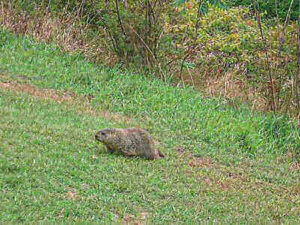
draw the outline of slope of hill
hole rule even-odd
[[[75,221],[149,223],[161,224],[177,222],[192,223],[197,221],[238,222],[270,221],[295,222],[299,219],[299,165],[300,133],[296,126],[285,116],[252,112],[247,106],[233,107],[225,99],[203,99],[201,94],[189,88],[178,89],[157,79],[122,71],[97,66],[78,55],[68,55],[52,45],[36,42],[30,38],[18,37],[1,29],[0,34],[0,147],[0,177],[0,208],[0,221],[5,222],[11,221],[20,222],[55,221],[71,222]],[[163,160],[149,161],[107,154],[103,146],[93,140],[93,134],[99,129],[105,127],[128,127],[136,126],[148,129],[157,141],[160,149],[166,153],[167,158]]]

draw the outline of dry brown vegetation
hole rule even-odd
[[[4,27],[18,34],[32,36],[38,40],[50,43],[51,42],[58,44],[60,48],[71,53],[74,52],[82,52],[87,57],[94,60],[100,58],[102,62],[113,65],[114,59],[113,61],[114,56],[109,52],[97,45],[102,37],[94,35],[93,37],[87,35],[88,31],[88,25],[81,23],[79,18],[70,13],[64,13],[58,16],[53,16],[50,11],[41,9],[37,11],[35,15],[31,15],[25,12],[15,10],[11,8],[4,7],[3,2],[0,11],[0,24]]]

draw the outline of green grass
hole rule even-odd
[[[158,132],[160,137],[165,132],[172,132],[177,134],[177,139],[181,140],[183,145],[190,149],[196,154],[207,153],[225,154],[229,153],[245,152],[251,155],[270,153],[272,155],[300,149],[300,143],[299,138],[300,132],[294,129],[294,125],[289,123],[287,117],[253,113],[249,109],[244,107],[239,110],[235,110],[229,107],[225,100],[203,99],[199,93],[188,88],[178,89],[164,83],[159,80],[127,72],[121,72],[116,69],[110,69],[99,67],[85,61],[83,57],[76,55],[72,56],[62,52],[56,47],[52,45],[38,44],[27,38],[18,38],[2,30],[0,34],[1,40],[0,66],[1,70],[11,73],[15,80],[17,75],[27,78],[31,83],[43,87],[67,90],[71,90],[78,94],[91,95],[96,97],[92,104],[98,109],[107,109],[114,112],[119,112],[143,120],[143,124],[151,131]]]
[[[197,221],[216,221],[229,223],[278,221],[296,223],[299,219],[299,170],[290,170],[291,164],[299,159],[300,143],[300,131],[284,116],[270,114],[254,113],[244,106],[237,110],[233,109],[222,99],[203,99],[201,94],[189,88],[178,89],[157,79],[97,66],[78,55],[71,56],[62,52],[55,46],[36,42],[28,38],[18,37],[1,29],[0,34],[0,70],[5,76],[0,78],[0,82],[10,81],[33,84],[41,88],[50,88],[75,92],[78,96],[89,95],[95,96],[90,106],[96,112],[107,110],[134,118],[134,121],[113,120],[83,110],[82,102],[76,99],[70,104],[60,104],[52,100],[45,100],[30,96],[0,89],[0,221],[31,222],[45,221],[68,222],[120,222],[126,220],[143,221],[142,217],[145,213],[147,222],[156,224],[175,223],[184,223],[191,224]],[[138,126],[148,129],[160,143],[159,148],[168,155],[165,160],[151,161],[128,158],[107,154],[102,145],[94,141],[93,136],[98,129],[106,127],[126,127]],[[198,157],[210,158],[213,163],[206,166],[190,166],[191,160],[196,162]],[[179,146],[197,158],[182,157],[178,156],[176,150]],[[75,198],[70,197],[72,192],[77,193]],[[97,160],[93,159],[92,155],[97,155]]]

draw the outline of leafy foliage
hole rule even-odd
[[[246,90],[249,97],[253,94],[259,98],[251,101],[261,101],[264,109],[286,112],[293,116],[297,115],[295,93],[295,76],[297,68],[296,61],[296,23],[288,20],[283,24],[280,20],[268,19],[274,17],[274,6],[278,3],[278,14],[284,21],[290,1],[256,1],[258,10],[261,14],[256,13],[249,0],[226,1],[222,0],[197,0],[157,1],[151,0],[105,1],[101,0],[89,1],[62,0],[48,1],[29,1],[11,0],[3,4],[8,8],[14,8],[28,12],[23,16],[15,13],[17,26],[12,23],[10,27],[18,32],[29,33],[34,33],[38,38],[60,42],[62,46],[70,45],[75,42],[79,44],[67,49],[82,51],[93,60],[115,62],[134,67],[145,72],[155,73],[166,80],[170,78],[179,83],[187,83],[197,86],[202,86],[214,78],[230,76],[234,82],[241,83],[241,89]],[[294,20],[298,4],[295,0],[292,9],[291,16]],[[2,21],[14,21],[14,19],[4,19]],[[257,21],[263,16],[263,21]]]
[[[267,12],[267,17],[272,18],[276,17],[278,16],[281,20],[285,20],[287,12],[289,8],[291,0],[256,0],[254,1],[258,3],[259,9],[262,12]],[[235,6],[252,6],[253,0],[226,0],[226,5],[230,7]],[[291,18],[292,20],[296,20],[298,19],[299,11],[299,1],[294,1],[292,8]]]
[[[198,74],[212,74],[219,76],[229,72],[233,73],[242,80],[260,92],[269,104],[272,98],[270,95],[272,87],[274,90],[276,110],[281,110],[289,105],[296,106],[296,101],[295,96],[292,96],[293,88],[290,84],[294,82],[297,67],[296,63],[297,55],[297,36],[295,23],[287,24],[286,28],[279,24],[272,26],[268,26],[262,23],[262,31],[268,46],[266,50],[261,39],[260,30],[256,19],[251,16],[251,12],[249,8],[236,8],[224,9],[217,7],[211,6],[207,13],[198,18],[197,9],[196,5],[198,1],[190,1],[182,7],[176,8],[179,13],[178,19],[174,22],[172,16],[167,18],[168,22],[164,25],[167,32],[174,35],[173,40],[174,48],[178,47],[178,52],[183,52],[187,57],[185,59],[187,63],[192,64],[196,68]],[[269,79],[270,73],[272,77],[272,81],[265,82]],[[191,51],[191,47],[198,49]],[[186,6],[191,3],[191,8]],[[194,25],[199,23],[199,28]],[[270,108],[274,106],[269,105]]]

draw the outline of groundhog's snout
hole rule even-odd
[[[99,131],[95,134],[95,138],[96,140],[100,140],[100,141],[104,138],[102,137],[106,134],[101,130]]]
[[[99,140],[100,136],[100,132],[98,131],[95,135],[95,139],[98,140]]]

